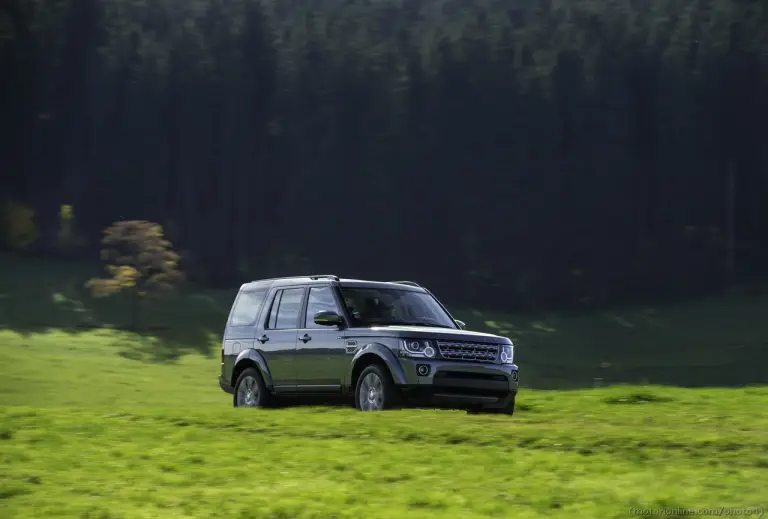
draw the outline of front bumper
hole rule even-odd
[[[234,394],[234,388],[229,384],[230,383],[220,376],[218,378],[220,388],[224,391],[230,394]]]
[[[519,385],[518,366],[513,364],[496,364],[409,358],[397,358],[405,374],[406,384],[401,388],[409,395],[418,399],[424,398],[435,401],[474,406],[479,405],[490,408],[503,407],[515,398]]]

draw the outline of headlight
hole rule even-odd
[[[514,349],[513,345],[503,345],[501,349],[500,358],[502,364],[513,364],[514,354]]]
[[[427,358],[434,358],[436,354],[435,350],[428,340],[406,339],[401,341],[401,355],[410,357]]]

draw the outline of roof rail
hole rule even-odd
[[[335,275],[330,274],[328,275],[315,275],[309,276],[311,280],[324,279],[330,279],[334,281],[339,281],[339,277]]]
[[[421,287],[418,283],[411,281],[404,280],[402,281],[390,281],[390,283],[400,284],[417,287],[421,288]]]
[[[330,279],[339,282],[339,277],[335,275],[298,275],[296,276],[290,276],[270,278],[258,280],[254,280],[253,282],[264,281],[270,281],[290,279],[308,278],[313,280],[324,279]]]

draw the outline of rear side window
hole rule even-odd
[[[254,324],[263,305],[267,294],[267,289],[260,289],[241,293],[238,297],[235,303],[230,321],[230,326],[246,326]]]

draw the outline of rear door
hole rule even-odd
[[[288,392],[295,391],[297,380],[295,361],[297,334],[305,289],[304,287],[288,287],[275,289],[271,296],[270,307],[265,317],[263,333],[257,336],[255,347],[262,352],[267,362],[276,392]]]

